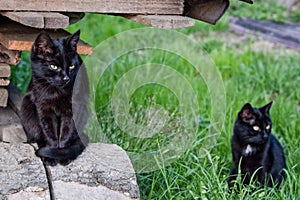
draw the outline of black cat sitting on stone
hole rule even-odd
[[[252,176],[254,175],[253,179],[264,185],[271,187],[276,185],[277,187],[284,180],[285,176],[283,169],[286,169],[286,164],[283,149],[279,142],[271,132],[272,124],[269,112],[272,102],[260,108],[254,108],[249,103],[245,104],[238,114],[234,127],[234,133],[231,140],[231,145],[234,164],[234,168],[231,170],[229,180],[229,186],[231,189],[234,185],[239,169],[241,170],[241,179],[244,184],[249,184]]]
[[[47,33],[43,32],[37,37],[32,47],[30,60],[31,60],[32,79],[30,83],[29,88],[23,100],[20,117],[26,133],[28,143],[37,143],[39,148],[36,152],[37,156],[41,157],[45,164],[53,166],[59,163],[63,165],[67,165],[81,154],[85,148],[79,136],[74,123],[72,108],[72,97],[73,87],[77,73],[82,63],[81,57],[77,54],[77,44],[79,40],[80,30],[70,36],[57,39],[51,39]]]

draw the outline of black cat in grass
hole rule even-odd
[[[241,170],[241,178],[244,184],[249,184],[252,176],[257,181],[264,185],[271,187],[275,186],[279,186],[285,177],[285,172],[282,170],[286,168],[285,156],[281,145],[274,135],[271,134],[272,124],[269,112],[272,104],[272,101],[268,104],[259,108],[252,107],[249,103],[245,104],[238,114],[234,127],[234,133],[231,140],[231,145],[234,164],[234,168],[231,170],[229,180],[229,186],[231,189],[234,185],[239,169]]]
[[[46,32],[42,32],[36,39],[32,47],[30,60],[31,60],[32,79],[30,83],[29,88],[23,100],[21,110],[21,120],[27,136],[28,143],[37,143],[39,148],[36,152],[37,156],[41,157],[45,164],[53,166],[57,164],[67,165],[81,154],[85,148],[79,136],[73,120],[72,103],[72,95],[74,82],[79,69],[82,64],[82,60],[77,53],[77,44],[79,40],[80,30],[70,36],[53,40]]]

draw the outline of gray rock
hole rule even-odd
[[[43,165],[40,159],[35,156],[33,147],[27,144],[23,144],[21,143],[17,144],[13,144],[3,143],[0,142],[0,195],[0,199],[5,199],[7,195],[17,192],[25,188],[38,186],[38,187],[46,189],[48,187],[47,180]]]
[[[126,152],[116,145],[97,143],[95,144],[90,144],[79,158],[67,166],[60,166],[50,167],[54,189],[56,199],[79,199],[102,199],[115,200],[139,199],[139,192],[134,170]],[[37,199],[50,200],[46,175],[44,167],[40,159],[35,156],[33,147],[27,144],[14,144],[0,143],[0,199],[18,200],[29,199],[35,200]]]
[[[51,167],[52,176],[54,181],[61,180],[67,182],[76,182],[88,185],[89,186],[97,186],[102,185],[113,190],[122,192],[123,193],[129,193],[131,198],[139,198],[139,192],[134,171],[130,160],[127,155],[126,152],[116,145],[99,143],[93,143],[95,144],[90,144],[79,158],[67,166],[59,166]]]

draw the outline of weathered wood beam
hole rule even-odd
[[[43,28],[44,26],[44,20],[43,16],[39,14],[36,12],[0,12],[1,15],[9,18],[14,21],[18,22],[27,26],[29,26],[39,28]]]
[[[36,28],[47,29],[52,29],[67,28],[69,25],[69,17],[61,14],[60,13],[40,12],[0,12],[0,14],[11,19],[12,20],[20,23],[24,25]]]
[[[21,52],[19,51],[13,50],[9,50],[6,48],[1,44],[0,45],[0,63],[5,63],[15,65],[19,64],[21,55]]]
[[[62,0],[58,1],[52,0],[21,0],[0,0],[0,10],[9,11],[40,11],[71,12],[93,12],[97,13],[126,14],[174,14],[174,15],[183,13],[183,4],[184,0]]]
[[[0,87],[0,107],[6,107],[7,106],[8,94],[7,90],[4,88]]]
[[[47,29],[52,29],[67,28],[69,25],[69,17],[59,13],[51,12],[42,12],[38,14],[41,14],[44,18],[44,28]]]
[[[2,63],[0,63],[0,78],[10,77],[11,73],[10,66],[6,64]]]
[[[25,26],[7,19],[1,18],[0,29],[0,43],[6,48],[10,50],[30,50],[36,37],[41,31],[41,30]],[[93,48],[87,44],[80,40],[78,44],[77,50],[79,54],[89,55],[92,54]],[[66,36],[70,35],[69,34],[69,33],[63,30],[47,30],[47,33],[49,33],[51,37],[56,38]]]
[[[127,15],[123,17],[125,17],[127,18],[146,25],[156,27],[165,29],[182,28],[193,26],[195,24],[193,20],[187,17],[176,15]]]

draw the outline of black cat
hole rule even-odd
[[[81,154],[85,148],[79,136],[73,120],[72,103],[72,95],[74,82],[78,71],[83,62],[77,52],[77,44],[79,40],[80,30],[70,36],[57,39],[51,39],[49,35],[45,32],[39,34],[34,43],[31,50],[31,63],[32,79],[30,83],[28,91],[24,97],[22,104],[20,117],[26,133],[28,143],[37,143],[39,147],[35,154],[42,158],[45,164],[53,166],[59,163],[63,165],[67,165]]]
[[[271,187],[275,185],[279,186],[285,177],[284,169],[286,168],[285,156],[282,147],[276,138],[271,133],[272,124],[269,112],[272,102],[260,108],[253,108],[249,103],[245,104],[238,114],[234,127],[234,133],[231,140],[232,154],[233,155],[234,167],[230,172],[229,183],[230,189],[234,185],[234,181],[238,173],[238,169],[241,169],[242,179],[244,184],[249,184],[254,173],[254,179],[264,185]]]

